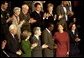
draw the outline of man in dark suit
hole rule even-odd
[[[22,21],[23,19],[25,21],[23,25],[22,26],[21,30],[23,33],[24,30],[31,31],[30,26],[29,20],[30,20],[29,7],[27,4],[23,4],[22,6],[22,10],[19,16],[20,16],[20,20]]]
[[[42,48],[47,48],[48,46],[44,44],[41,46],[41,41],[40,37],[41,33],[40,27],[35,27],[33,30],[34,34],[32,38],[31,37],[32,49],[32,57],[42,57]]]
[[[66,30],[67,28],[67,24],[69,20],[68,15],[71,16],[73,15],[73,12],[68,8],[70,7],[66,5],[68,5],[68,1],[61,1],[63,2],[59,5],[58,5],[56,10],[58,17],[58,22],[64,24],[66,26],[64,26]]]
[[[6,21],[9,17],[9,13],[8,8],[9,3],[6,1],[1,1],[1,14],[0,25],[1,29],[0,30],[0,34],[4,35],[5,36],[7,34],[8,30],[8,25]]]
[[[41,11],[41,7],[42,8],[40,3],[35,3],[34,8],[35,6],[35,11],[32,12],[30,16],[31,16],[31,18],[35,19],[33,21],[35,22],[31,24],[31,28],[33,29],[33,28],[38,26],[41,27],[42,27],[42,22],[43,12]]]
[[[5,41],[4,39],[1,43],[1,57],[11,57],[6,53],[5,48],[5,47],[7,43],[6,39]]]
[[[17,56],[21,55],[21,50],[20,50],[18,38],[15,36],[17,33],[17,29],[16,25],[12,25],[14,24],[10,25],[9,30],[9,34],[7,34],[7,38],[6,41],[7,39],[7,44],[5,49],[6,49],[7,54],[11,57],[19,57]]]
[[[54,42],[51,31],[53,30],[54,26],[54,25],[49,23],[47,26],[47,27],[42,33],[42,43],[48,45],[48,48],[45,48],[43,51],[43,56],[46,57],[54,57],[54,51],[55,45],[54,47]]]

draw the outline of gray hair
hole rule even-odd
[[[20,11],[22,9],[19,7],[14,7],[13,12],[16,12],[16,10]]]
[[[11,31],[11,30],[16,28],[17,30],[17,26],[15,24],[11,24],[9,27],[9,31]]]
[[[41,28],[39,27],[34,27],[33,32],[35,32],[39,30],[41,30]]]
[[[30,7],[26,4],[24,4],[23,3],[22,8],[28,8]]]

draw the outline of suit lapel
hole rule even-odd
[[[41,43],[40,38],[38,40],[34,35],[34,37],[40,47]]]

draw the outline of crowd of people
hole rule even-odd
[[[8,7],[9,3],[7,1],[3,1],[1,4],[1,12],[0,27],[1,25],[0,33],[1,33],[0,35],[1,39],[0,37],[1,45],[1,57],[80,57],[80,53],[79,44],[81,40],[79,36],[78,27],[79,25],[77,23],[76,17],[74,17],[74,13],[72,9],[72,6],[71,1],[61,1],[60,5],[57,6],[55,11],[54,8],[55,7],[53,3],[48,3],[47,6],[45,5],[47,7],[46,10],[44,10],[43,3],[47,2],[45,1],[35,1],[33,2],[31,1],[33,5],[31,8],[27,2],[29,1],[25,1],[25,3],[20,6],[22,7],[15,6],[17,7],[14,7],[12,11],[14,12],[12,13],[14,14],[10,15],[10,11],[7,10],[9,10]]]

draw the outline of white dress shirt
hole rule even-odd
[[[35,35],[34,36],[39,40],[39,36]]]
[[[67,11],[66,7],[63,6],[63,7],[65,14],[66,21],[68,20],[68,16],[67,13],[66,15]]]
[[[46,27],[46,29],[51,35],[51,30],[50,32]]]
[[[14,38],[15,38],[14,34],[11,33],[11,34],[13,37]]]
[[[72,33],[75,34],[75,30],[72,30]]]

